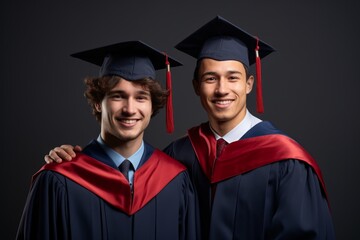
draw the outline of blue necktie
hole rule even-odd
[[[120,171],[125,177],[129,182],[129,171],[132,167],[132,163],[127,159],[126,159],[120,164],[119,169]]]

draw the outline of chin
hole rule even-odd
[[[231,117],[224,115],[218,115],[210,117],[216,122],[225,122],[231,120]]]
[[[123,133],[118,133],[117,136],[118,139],[122,141],[130,141],[135,139],[139,137],[140,134],[139,133],[131,132],[132,133],[128,132],[127,133],[121,132]]]

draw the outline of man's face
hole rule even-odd
[[[230,130],[238,124],[239,124],[246,114],[246,95],[251,91],[253,84],[253,76],[246,80],[246,70],[241,62],[232,60],[224,61],[218,61],[206,58],[201,61],[199,71],[199,83],[194,82],[194,87],[196,92],[200,97],[201,102],[204,108],[207,112],[210,123],[213,127],[221,124]]]
[[[152,113],[152,105],[151,96],[149,90],[145,89],[141,86],[136,84],[133,82],[121,79],[105,96],[100,105],[97,106],[97,110],[101,112],[101,135],[107,143],[111,144],[109,141],[116,144],[117,141],[124,142],[134,142],[138,143],[142,141],[144,132],[150,121]]]

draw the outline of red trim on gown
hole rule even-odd
[[[66,162],[59,164],[54,163],[44,165],[33,177],[33,181],[42,170],[49,170],[57,172],[69,178],[100,197],[113,206],[130,215],[134,214],[149,202],[153,198],[172,180],[181,172],[185,171],[186,167],[181,164],[156,148],[154,152],[151,156],[134,174],[133,193],[133,197],[131,192],[129,183],[121,172],[91,157],[82,153],[77,153],[77,156],[70,162]]]
[[[312,167],[317,175],[326,196],[327,196],[325,185],[320,169],[316,162],[312,157],[302,146],[292,139],[282,134],[271,134],[248,138],[239,140],[229,144],[224,148],[220,156],[216,160],[216,139],[207,123],[202,125],[192,128],[187,132],[200,165],[203,171],[211,183],[216,183],[224,180],[272,163],[290,159],[294,159],[305,162]]]

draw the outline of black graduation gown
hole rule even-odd
[[[17,233],[17,239],[68,239],[85,240],[113,239],[138,240],[151,239],[156,240],[183,239],[196,239],[194,193],[189,177],[183,166],[176,175],[151,198],[142,203],[144,199],[149,198],[149,189],[158,187],[162,180],[163,173],[179,167],[178,162],[159,151],[155,151],[150,145],[145,144],[145,151],[139,167],[135,173],[134,180],[134,202],[141,203],[130,209],[126,202],[130,199],[125,196],[124,201],[117,199],[118,193],[112,190],[118,187],[119,180],[112,181],[110,186],[103,182],[95,180],[94,190],[98,188],[98,192],[91,191],[81,185],[69,178],[57,172],[49,170],[43,170],[37,175],[29,193]],[[97,142],[94,141],[84,149],[83,153],[96,159],[108,169],[104,173],[104,177],[108,175],[126,181],[123,176],[117,169],[113,162],[100,147]],[[156,167],[148,168],[147,160],[155,154],[159,155],[159,161]],[[149,174],[150,178],[144,179],[143,186],[135,185],[143,177],[136,174],[145,168],[145,174]],[[79,177],[78,182],[82,182],[83,171],[82,166],[87,164],[89,159],[74,170]],[[59,168],[72,167],[76,162],[75,158],[71,163],[55,164]],[[96,194],[107,194],[107,190],[114,193],[105,199]],[[162,161],[167,161],[171,164],[161,164]],[[97,169],[93,168],[94,173],[96,178]],[[121,207],[124,207],[123,211],[119,209],[118,202]],[[152,180],[151,175],[159,178]]]
[[[213,201],[211,199],[211,181],[213,176],[209,176],[199,162],[197,155],[194,150],[194,145],[199,144],[190,140],[189,136],[185,136],[169,145],[164,151],[186,165],[190,174],[199,202],[200,208],[201,228],[203,239],[217,240],[238,239],[335,239],[331,215],[326,196],[325,190],[313,168],[306,162],[295,159],[282,159],[240,174],[229,177],[217,182],[215,194]],[[282,134],[268,122],[261,122],[247,132],[242,139],[248,139],[269,134]],[[210,147],[202,150],[207,154],[214,156]],[[224,170],[231,171],[236,166],[230,165]],[[223,150],[223,155],[228,149],[231,144]]]

